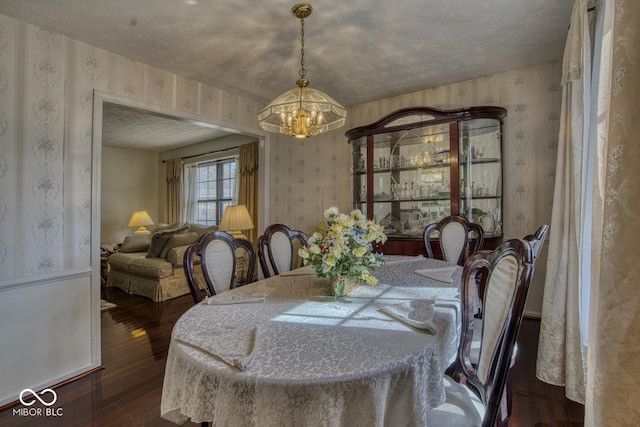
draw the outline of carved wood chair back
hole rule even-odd
[[[187,249],[184,256],[184,267],[191,293],[195,303],[202,301],[203,297],[201,289],[204,287],[207,294],[212,296],[235,287],[237,278],[237,269],[239,265],[238,254],[242,255],[243,269],[245,273],[244,283],[251,283],[254,278],[254,273],[257,261],[255,248],[250,241],[240,238],[234,238],[231,234],[221,231],[214,231],[203,234],[198,242]],[[198,279],[194,265],[199,257],[202,274],[200,281],[204,279],[206,287],[202,286]]]
[[[262,271],[265,278],[299,267],[301,260],[298,256],[298,249],[301,247],[308,247],[308,238],[304,232],[297,230],[293,230],[282,224],[272,224],[266,228],[264,233],[259,237],[258,244],[258,255]]]
[[[505,242],[493,251],[482,251],[472,254],[465,263],[462,276],[462,333],[453,376],[458,382],[446,379],[447,403],[433,409],[431,417],[438,425],[473,425],[492,426],[496,424],[516,342],[523,316],[525,303],[534,270],[532,249],[529,243],[521,239],[513,239]],[[485,308],[479,357],[475,362],[471,360],[471,349],[474,332],[474,302],[476,279],[479,274],[486,274],[486,285],[483,301]],[[502,418],[498,424],[503,424],[507,420]]]
[[[429,258],[435,258],[434,252],[431,246],[431,235],[438,231],[438,235],[436,243],[442,254],[442,259],[449,262],[454,262],[462,266],[468,256],[481,249],[484,242],[484,229],[478,224],[470,222],[462,216],[454,215],[444,218],[437,223],[433,223],[426,226],[423,232],[423,240],[427,254]],[[474,237],[473,239],[469,238],[471,233]]]

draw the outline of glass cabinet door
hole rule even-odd
[[[353,193],[354,209],[360,209],[363,213],[367,213],[367,166],[368,162],[367,153],[367,137],[362,137],[351,141],[352,145],[353,165],[352,169],[353,183]]]
[[[366,213],[366,200],[373,200],[373,217],[383,225],[387,236],[398,237],[421,238],[423,230],[429,223],[438,221],[451,214],[450,191],[451,174],[450,167],[450,156],[449,125],[428,126],[409,130],[372,135],[372,196],[368,199],[366,172],[367,161],[366,138],[362,138],[354,144],[355,167],[354,180],[354,190],[358,188],[358,193],[354,198],[356,207]]]
[[[392,113],[369,125],[349,130],[346,134],[353,148],[353,205],[370,218],[380,222],[388,238],[385,248],[405,254],[425,251],[422,237],[425,227],[450,215],[460,215],[475,223],[481,224],[485,231],[485,248],[497,247],[502,235],[502,168],[501,129],[506,110],[500,107],[472,107],[447,111],[424,107],[410,107]]]
[[[475,119],[460,123],[459,141],[460,183],[460,214],[472,222],[482,225],[486,236],[502,235],[502,163],[500,122],[493,119]]]

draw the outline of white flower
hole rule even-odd
[[[336,207],[332,207],[326,210],[325,209],[324,216],[325,218],[329,218],[333,216],[335,216],[339,214],[339,209]]]

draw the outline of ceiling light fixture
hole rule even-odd
[[[298,3],[292,7],[292,14],[301,20],[301,68],[298,73],[300,77],[296,82],[297,88],[292,89],[279,96],[258,114],[258,122],[261,128],[269,132],[280,133],[293,137],[302,138],[313,136],[331,130],[337,129],[344,125],[346,118],[346,109],[325,93],[308,87],[309,81],[305,78],[307,72],[304,66],[304,19],[310,15],[313,9],[309,3]]]

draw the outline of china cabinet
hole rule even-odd
[[[353,206],[366,213],[367,218],[378,220],[384,227],[389,240],[382,249],[385,253],[424,254],[422,235],[425,226],[452,214],[464,216],[470,221],[482,225],[485,232],[485,248],[496,247],[502,239],[502,124],[507,111],[502,107],[485,106],[448,110],[425,107],[414,107],[398,110],[371,124],[349,130],[345,133],[352,147]]]

